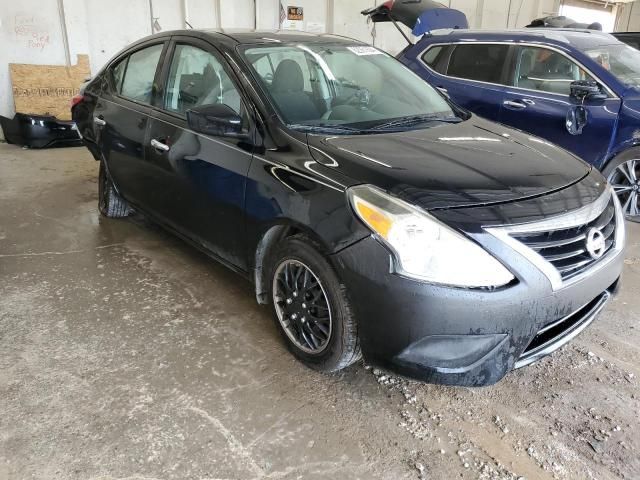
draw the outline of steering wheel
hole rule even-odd
[[[375,104],[372,100],[373,96],[368,88],[361,86],[350,80],[343,77],[341,77],[336,80],[339,80],[341,89],[350,89],[354,92],[347,96],[339,96],[335,98],[332,107],[339,106],[354,106],[363,109],[368,109],[370,105]],[[329,108],[322,116],[322,120],[329,120],[333,112],[333,108]]]

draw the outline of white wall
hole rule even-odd
[[[622,5],[618,7],[618,16],[616,24],[616,31],[621,31],[640,32],[640,0],[636,0],[635,2]]]
[[[117,15],[117,24],[110,19],[114,17],[114,4],[109,2],[85,1],[87,11],[86,28],[89,33],[89,51],[84,53],[89,53],[92,73],[96,72],[115,54],[125,46],[141,38],[151,34],[151,24],[149,6],[148,2],[139,0],[127,0],[126,15]],[[159,23],[164,23],[165,19],[160,18]]]
[[[62,36],[58,21],[57,2],[44,2],[37,0],[23,0],[9,4],[7,0],[0,0],[2,4],[0,11],[0,70],[0,115],[13,116],[13,99],[8,64],[12,63],[65,64],[65,59]],[[84,40],[86,48],[86,38],[79,34],[73,38],[81,45]]]
[[[65,55],[56,0],[0,0],[0,115],[13,116],[13,101],[7,63],[52,64],[64,65]],[[151,33],[149,0],[63,0],[72,62],[80,52],[89,55],[93,74],[111,57],[128,44]],[[195,28],[253,28],[255,23],[260,29],[279,29],[279,0],[152,0],[154,15],[163,31],[183,28],[185,18]],[[288,5],[304,7],[304,27],[351,37],[373,44],[394,54],[406,46],[406,42],[390,23],[376,25],[375,30],[359,12],[382,2],[382,0],[281,0],[285,10]],[[471,26],[475,28],[500,28],[524,26],[534,18],[555,13],[559,10],[560,0],[441,0],[444,4],[461,10],[467,14]],[[630,28],[640,30],[640,5],[637,5],[630,19]],[[629,15],[629,7],[621,10]]]
[[[232,29],[239,28],[250,29],[254,28],[254,11],[255,9],[253,0],[220,0],[221,6],[221,23],[222,27]]]

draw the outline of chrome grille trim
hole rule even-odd
[[[586,241],[587,233],[592,229],[598,229],[602,234],[604,245],[604,254],[613,247],[613,239],[609,239],[615,230],[615,205],[612,198],[603,211],[590,223],[575,226],[569,229],[557,230],[539,233],[512,233],[513,237],[535,251],[554,266],[560,273],[564,281],[571,276],[579,274],[581,270],[600,260],[591,256],[586,247]]]
[[[558,290],[574,283],[605,266],[622,251],[624,244],[625,228],[621,207],[613,190],[610,186],[596,201],[577,210],[536,222],[496,227],[484,227],[486,231],[514,249],[537,267],[549,280],[554,291]],[[539,234],[561,230],[569,230],[593,222],[603,215],[611,202],[613,202],[613,215],[615,222],[611,222],[611,216],[608,223],[614,225],[609,230],[605,223],[603,233],[607,240],[607,252],[597,261],[581,261],[558,268],[550,261],[538,252],[542,249],[567,245],[581,241],[586,238],[586,233],[581,233],[573,237],[550,242],[540,242],[527,245],[516,237]],[[575,270],[574,274],[568,275],[569,270]],[[609,217],[605,215],[602,219],[603,223]],[[577,245],[577,250],[583,245]],[[615,238],[610,238],[613,233]],[[563,279],[563,270],[565,274]]]

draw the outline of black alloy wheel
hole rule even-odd
[[[303,234],[297,234],[280,240],[270,253],[267,268],[271,291],[271,304],[275,321],[289,350],[305,365],[316,370],[328,373],[340,370],[352,364],[361,358],[361,354],[357,323],[348,296],[346,286],[342,283],[321,246],[313,240]]]
[[[292,259],[288,259],[281,262],[276,269],[273,293],[273,300],[279,322],[287,335],[296,346],[308,354],[317,354],[321,352],[327,347],[332,331],[332,320],[327,298],[323,285],[311,269],[302,262]]]

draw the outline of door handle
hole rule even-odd
[[[166,152],[170,150],[170,146],[156,139],[152,139],[150,142],[150,145],[157,150],[164,152]]]
[[[526,104],[521,101],[516,101],[508,100],[503,102],[503,105],[515,109],[524,109],[528,106]]]
[[[437,86],[436,89],[440,91],[442,93],[448,96],[448,90],[446,88],[439,86]]]
[[[97,116],[94,116],[93,120],[94,124],[98,125],[99,126],[106,126],[107,122],[104,119]]]

